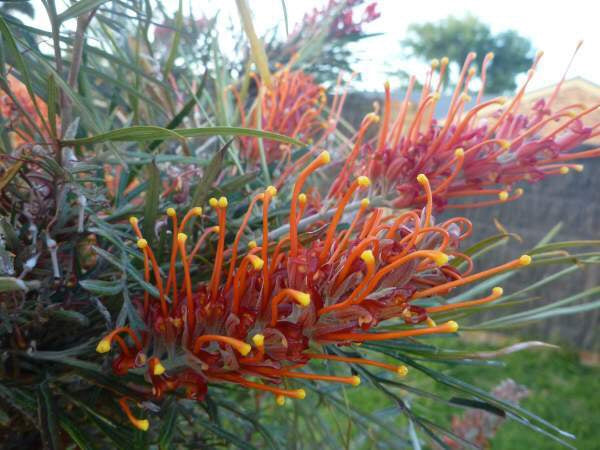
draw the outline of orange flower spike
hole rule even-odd
[[[186,293],[187,320],[188,330],[188,336],[191,336],[194,332],[196,324],[196,312],[194,302],[192,295],[192,287],[190,273],[189,260],[187,256],[185,244],[188,236],[184,233],[178,233],[177,237],[179,250],[184,270],[184,282]]]
[[[112,341],[118,334],[123,332],[128,334],[134,342],[137,350],[141,351],[142,347],[141,342],[132,330],[128,327],[118,327],[109,333],[99,341],[99,342],[95,350],[99,353],[106,353],[110,351]]]
[[[434,313],[447,311],[456,309],[465,308],[476,306],[497,300],[499,298],[503,295],[503,289],[500,287],[494,287],[491,294],[488,296],[480,299],[468,301],[454,303],[430,307],[425,308],[427,313]]]
[[[292,289],[287,288],[280,291],[271,301],[271,325],[272,327],[276,326],[278,318],[278,308],[279,304],[287,297],[291,298],[293,300],[302,307],[308,306],[311,302],[310,295],[306,293]]]
[[[371,202],[366,198],[361,200],[360,206],[349,228],[345,233],[343,238],[337,247],[334,253],[329,260],[329,262],[333,262],[337,260],[340,254],[346,247],[347,243],[355,228],[360,219]]]
[[[212,226],[205,230],[200,237],[188,257],[188,263],[191,263],[196,255],[199,251],[202,245],[211,234],[219,234],[220,226]]]
[[[159,266],[157,262],[154,254],[152,250],[148,245],[148,242],[143,238],[137,240],[137,246],[147,255],[151,262],[155,280],[158,289],[161,306],[162,314],[165,319],[168,315],[168,308],[163,288],[163,284]]]
[[[264,194],[260,192],[260,194],[254,196],[251,200],[245,215],[239,228],[236,234],[234,241],[232,245],[232,251],[229,270],[226,283],[226,289],[230,287],[233,277],[234,270],[237,260],[238,251],[239,243],[247,225],[251,215],[252,211],[258,200],[262,199]]]
[[[321,336],[317,339],[324,342],[352,341],[359,342],[380,341],[433,334],[446,333],[454,333],[458,331],[458,324],[454,321],[448,321],[447,323],[437,326],[422,328],[417,328],[408,330],[376,333],[354,333],[350,332],[346,333],[333,333]]]
[[[494,57],[494,52],[488,52],[485,56],[482,64],[481,73],[481,85],[476,101],[476,105],[480,104],[481,99],[483,96],[486,83],[486,78],[488,65],[490,64]]]
[[[264,261],[260,258],[252,254],[248,254],[243,258],[237,271],[236,272],[233,283],[234,287],[232,310],[234,314],[238,315],[241,297],[244,293],[246,288],[246,272],[249,265],[253,266],[254,270],[261,270],[264,265]]]
[[[419,174],[417,177],[417,181],[422,185],[425,191],[426,195],[426,208],[424,226],[427,227],[431,224],[431,220],[433,204],[432,193],[430,184],[428,179],[425,174]]]
[[[337,289],[344,280],[345,280],[349,273],[355,260],[360,257],[367,247],[373,244],[376,249],[378,246],[378,239],[373,236],[364,239],[358,244],[354,247],[347,258],[341,271],[337,277],[333,285],[333,290]]]
[[[342,199],[338,204],[336,211],[329,225],[321,253],[319,256],[320,265],[324,263],[329,253],[337,226],[341,218],[348,203],[354,194],[355,191],[360,187],[365,188],[369,187],[371,182],[367,176],[360,176],[353,182]]]
[[[342,309],[353,304],[355,298],[360,294],[362,290],[372,278],[376,268],[374,254],[370,249],[362,252],[360,257],[367,267],[367,272],[366,274],[358,285],[354,290],[344,301],[321,308],[318,312],[319,316],[335,310]]]
[[[267,374],[267,375],[278,376],[286,378],[305,379],[317,381],[337,382],[338,383],[348,384],[354,386],[360,385],[361,381],[360,377],[356,376],[350,376],[346,377],[316,374],[310,373],[286,371],[287,370],[276,370],[264,367],[266,368],[256,368],[256,372]]]
[[[178,245],[177,242],[177,237],[179,230],[178,226],[178,222],[176,212],[174,208],[167,208],[167,215],[171,218],[173,226],[173,236],[171,254],[170,258],[169,273],[166,285],[166,291],[168,295],[172,282],[173,284],[173,307],[176,311],[179,303],[177,283],[175,269]]]
[[[198,354],[202,348],[203,344],[210,342],[217,342],[229,345],[239,352],[242,356],[246,356],[251,350],[251,346],[248,344],[240,340],[231,337],[219,335],[203,335],[196,338],[194,342],[193,349],[193,354]]]
[[[398,147],[404,126],[404,124],[413,88],[415,84],[416,80],[416,76],[410,76],[409,82],[404,99],[401,106],[400,111],[396,120],[393,127],[392,134],[392,144],[391,148],[396,149]]]
[[[218,378],[229,381],[234,382],[246,387],[258,390],[270,392],[279,395],[286,397],[297,399],[303,399],[306,397],[306,393],[304,389],[289,390],[283,389],[268,385],[258,383],[247,380],[240,376],[235,375],[231,374],[226,374],[222,373],[218,374]]]
[[[405,146],[408,146],[409,142],[413,142],[416,140],[420,127],[423,116],[428,107],[435,108],[435,106],[441,97],[439,93],[435,92],[432,94],[427,96],[425,100],[421,103],[413,120],[410,128],[407,134],[408,138]]]
[[[150,279],[150,269],[148,255],[143,251],[144,259],[144,280],[149,283]],[[140,231],[137,218],[133,216],[129,217],[129,221],[138,239],[141,239],[142,237],[141,231]],[[145,289],[144,294],[144,314],[147,314],[149,307],[149,294]]]
[[[270,292],[270,288],[269,284],[270,278],[268,260],[268,235],[269,231],[268,224],[268,210],[270,201],[277,193],[277,189],[273,186],[269,186],[265,191],[263,197],[263,222],[262,226],[263,230],[263,241],[261,245],[261,255],[263,262],[263,284],[262,291],[261,310],[265,305]]]
[[[225,225],[226,219],[226,209],[228,205],[227,197],[220,197],[219,200],[212,198],[209,200],[211,206],[217,210],[219,233],[219,237],[211,281],[211,287],[210,291],[211,295],[211,300],[215,300],[216,298],[221,276],[223,260],[223,256],[226,231]]]
[[[180,232],[184,232],[184,229],[188,221],[193,217],[198,217],[202,216],[203,210],[201,207],[194,207],[189,210],[184,217],[178,229],[178,233]]]
[[[391,101],[390,84],[387,80],[384,85],[385,96],[384,109],[383,119],[381,124],[377,147],[376,152],[382,150],[386,143],[389,125],[391,109]]]
[[[473,203],[457,204],[447,205],[447,208],[460,209],[467,209],[476,208],[495,205],[501,203],[505,203],[510,201],[514,201],[518,199],[523,195],[524,191],[522,188],[517,188],[511,197],[507,191],[500,191],[498,194],[498,199]]]
[[[447,189],[459,173],[464,163],[464,157],[465,153],[462,148],[455,149],[454,156],[455,166],[452,172],[449,176],[445,178],[443,182],[438,185],[432,193],[432,196],[440,193]]]
[[[329,360],[360,365],[368,365],[384,369],[403,377],[408,373],[407,367],[403,365],[397,366],[363,358],[353,357],[349,357],[326,354],[303,353],[311,359]]]
[[[127,403],[128,397],[124,397],[120,399],[119,398],[118,402],[123,411],[126,415],[134,427],[142,431],[147,431],[149,428],[149,421],[146,419],[137,419],[132,413]]]
[[[486,278],[492,275],[509,270],[529,265],[532,259],[529,255],[523,255],[519,258],[499,266],[450,282],[446,283],[421,291],[416,292],[411,299],[427,297],[438,293],[447,291],[452,288],[462,285],[467,284],[480,279]]]
[[[329,152],[324,151],[300,173],[295,184],[292,196],[292,200],[290,208],[289,224],[290,228],[290,234],[291,256],[296,257],[298,253],[298,245],[297,230],[298,226],[297,217],[297,199],[306,180],[312,173],[322,166],[330,162],[330,157]]]

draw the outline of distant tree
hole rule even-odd
[[[409,37],[402,41],[402,45],[411,52],[413,56],[426,60],[447,56],[453,64],[461,64],[469,52],[473,51],[477,52],[477,61],[481,62],[487,52],[493,52],[495,56],[487,73],[486,92],[496,94],[516,89],[515,76],[528,70],[532,63],[534,57],[531,42],[513,30],[504,31],[493,35],[488,25],[471,15],[467,15],[463,19],[450,16],[437,23],[414,24],[409,27]]]

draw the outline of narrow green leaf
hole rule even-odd
[[[70,19],[76,18],[89,12],[95,8],[108,1],[109,0],[81,0],[71,5],[67,10],[66,10],[57,16],[60,23]]]
[[[54,79],[54,75],[50,74],[48,78],[47,95],[47,101],[48,119],[52,133],[52,136],[56,138],[58,136],[57,132],[56,121],[56,110],[58,99],[58,92],[56,84]]]
[[[44,447],[53,450],[63,448],[60,440],[57,421],[57,408],[47,380],[46,380],[39,385],[38,394],[38,403],[40,407],[40,419],[42,431],[42,437],[44,441]]]
[[[79,283],[84,289],[96,294],[110,296],[119,294],[122,290],[123,286],[122,282],[118,281],[106,281],[100,280],[88,279],[86,280],[80,280]]]
[[[173,67],[178,51],[181,33],[181,30],[183,26],[183,4],[182,0],[179,0],[179,5],[178,10],[176,14],[175,21],[175,31],[172,42],[167,59],[163,72],[164,78],[167,79]]]
[[[143,234],[151,247],[155,239],[155,226],[158,213],[160,190],[160,173],[156,164],[153,162],[147,166],[148,178],[148,189],[146,193],[145,200],[143,228]]]
[[[209,164],[204,171],[203,176],[196,188],[192,197],[192,201],[191,205],[192,207],[205,205],[204,204],[208,196],[209,191],[212,185],[217,178],[222,169],[225,151],[230,146],[232,141],[229,141],[214,154]]]

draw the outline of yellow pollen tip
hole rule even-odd
[[[466,103],[470,102],[471,100],[471,96],[467,95],[469,94],[464,93],[461,95],[461,99]]]
[[[519,196],[523,195],[524,191],[522,188],[519,188],[515,190],[516,195]]]
[[[568,113],[567,111],[567,116],[572,119],[573,119],[578,115],[573,111],[569,111]]]
[[[506,140],[503,140],[500,144],[502,148],[506,150],[510,148],[511,144],[512,145],[510,141]]]
[[[111,346],[111,342],[107,339],[104,339],[100,340],[95,350],[99,353],[106,353],[110,351]]]
[[[497,101],[497,102],[499,105],[503,105],[507,102],[507,98],[505,97],[499,97]]]
[[[134,424],[136,427],[137,428],[143,431],[147,431],[149,428],[149,422],[147,419],[143,419],[141,420],[137,420]]]
[[[431,61],[430,65],[432,69],[436,69],[439,66],[440,62],[438,59],[435,58]]]
[[[300,293],[296,295],[296,299],[299,304],[304,307],[308,306],[310,304],[311,300],[310,295],[306,293]]]
[[[298,196],[298,202],[301,204],[305,204],[307,202],[307,198],[306,194],[302,193],[301,192]]]
[[[138,248],[143,249],[145,249],[148,245],[148,244],[147,240],[142,238],[143,239],[138,239],[137,244]]]
[[[503,202],[507,200],[509,196],[509,195],[507,191],[501,191],[498,195],[499,200]]]
[[[432,94],[431,97],[433,101],[438,101],[441,97],[440,93],[438,92],[436,92]]]
[[[544,52],[545,51],[541,50],[537,52],[536,57],[537,59],[541,58],[544,54]]]
[[[328,164],[329,163],[331,159],[330,154],[328,151],[323,151],[319,156],[320,161],[324,164]]]
[[[368,207],[370,203],[370,200],[367,198],[361,200],[361,206],[364,208]]]
[[[276,398],[276,404],[279,406],[284,406],[285,404],[285,396],[281,395],[277,395]]]
[[[166,211],[167,215],[170,217],[174,217],[176,214],[176,212],[174,208],[168,208]]]
[[[254,344],[258,347],[263,347],[265,338],[264,335],[260,334],[257,334],[253,336],[252,340]]]
[[[297,399],[304,399],[306,397],[306,393],[304,389],[300,389],[296,390]]]
[[[502,287],[494,287],[492,290],[493,295],[498,296],[499,296],[503,295],[503,291],[504,292]]]
[[[209,199],[209,204],[212,208],[216,208],[218,205],[218,201],[215,197]]]
[[[424,185],[428,183],[428,178],[424,173],[423,175],[422,173],[417,176],[417,180],[420,184]]]
[[[464,149],[462,148],[457,148],[454,153],[456,158],[460,158],[464,157]]]
[[[273,186],[269,186],[266,188],[266,192],[270,194],[273,197],[277,195],[277,189]]]
[[[246,356],[251,350],[251,346],[248,344],[244,343],[243,345],[240,345],[239,350],[238,348],[240,354],[243,356]]]
[[[437,264],[435,265],[441,266],[445,265],[448,261],[449,259],[448,255],[444,253],[439,253],[439,254],[435,256],[434,261]]]
[[[446,323],[446,325],[448,328],[450,332],[457,332],[459,328],[459,326],[457,322],[451,320]]]
[[[522,255],[519,259],[520,264],[523,266],[529,265],[530,264],[532,260],[531,256],[524,254],[526,255]]]
[[[361,381],[360,377],[358,376],[352,376],[352,384],[353,386],[357,386],[360,385]]]
[[[494,52],[489,52],[487,53],[485,58],[489,60],[493,59],[495,55],[494,56]]]
[[[582,172],[584,169],[584,165],[582,165],[578,164],[578,165],[573,166],[573,169],[578,172]]]
[[[263,259],[260,258],[253,255],[250,255],[250,261],[252,265],[255,270],[260,270],[263,268],[264,264],[264,263]]]
[[[164,366],[159,362],[154,366],[153,373],[154,375],[159,376],[163,374],[166,370]]]
[[[194,207],[192,210],[193,215],[197,216],[201,216],[203,212],[203,209],[200,207]]]
[[[470,68],[468,73],[471,77],[475,75],[476,71],[475,68],[471,67],[473,68]]]
[[[441,64],[445,66],[448,65],[449,61],[449,58],[446,56],[441,59]]]
[[[384,83],[384,88],[387,90],[391,89],[390,88],[390,83],[387,79]]]
[[[136,225],[138,223],[138,219],[136,217],[132,216],[129,219],[130,224],[132,225]]]
[[[177,237],[178,241],[179,242],[183,244],[184,243],[185,243],[187,239],[187,235],[184,233],[178,233]]]
[[[228,201],[226,197],[220,197],[218,201],[218,206],[221,208],[226,208],[228,205]]]
[[[214,226],[213,227],[212,226],[213,232],[218,233],[220,232],[220,227],[218,226]]]
[[[406,366],[399,366],[396,371],[399,376],[403,377],[407,375],[408,374],[408,370]]]
[[[436,322],[431,318],[429,316],[426,320],[427,325],[431,327],[433,327],[437,326]]]
[[[365,263],[369,264],[373,264],[375,261],[374,255],[372,251],[370,250],[366,250],[361,253],[360,257]]]
[[[569,172],[569,167],[564,166],[559,169],[560,174],[568,174]]]
[[[248,249],[252,250],[253,249],[257,247],[257,242],[253,240],[249,242],[248,243]]]
[[[359,186],[364,187],[369,187],[371,183],[370,179],[366,176],[360,176],[357,178],[357,182]]]

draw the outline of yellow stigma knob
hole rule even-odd
[[[228,205],[228,201],[226,197],[220,197],[218,201],[218,206],[221,208],[226,208]]]
[[[477,70],[473,67],[469,69],[468,74],[468,75],[472,77],[473,76],[475,75],[476,71]]]
[[[360,377],[358,376],[352,376],[352,384],[353,386],[357,386],[360,385],[361,381]]]
[[[215,197],[209,199],[209,204],[212,208],[216,208],[218,205],[218,201]]]
[[[185,243],[187,239],[187,235],[184,233],[178,233],[177,237],[178,241],[179,242],[183,244]]]
[[[386,80],[384,83],[384,88],[385,90],[389,90],[390,88],[390,84],[389,80]]]
[[[214,233],[219,233],[220,231],[220,227],[218,226],[213,226],[212,229]]]
[[[245,343],[244,344],[239,346],[239,351],[242,356],[246,356],[251,350],[251,346],[249,344]]]
[[[276,398],[276,404],[279,406],[284,406],[285,404],[285,396],[281,395],[277,395]]]
[[[257,247],[257,242],[253,240],[249,242],[248,243],[248,249],[252,250],[253,249]]]
[[[487,53],[485,58],[489,60],[493,59],[495,55],[494,56],[494,52],[489,52]]]
[[[266,188],[266,192],[270,194],[272,197],[276,196],[278,191],[277,190],[274,186],[271,185]]]
[[[407,375],[408,374],[408,370],[407,367],[402,365],[403,366],[399,366],[396,371],[399,376],[403,377]]]
[[[305,307],[309,305],[311,301],[311,296],[307,293],[299,293],[295,296],[297,301],[301,306]]]
[[[262,269],[264,265],[264,261],[260,257],[253,255],[248,255],[248,257],[252,265],[255,270],[260,270]]]
[[[137,244],[138,248],[143,249],[145,249],[148,245],[148,244],[147,240],[142,238],[143,239],[138,239]]]
[[[366,176],[360,176],[357,178],[357,182],[360,187],[369,187],[371,183],[370,179]]]
[[[252,339],[254,344],[258,347],[263,347],[265,338],[263,334],[255,334]]]
[[[436,254],[436,256],[434,257],[434,261],[438,266],[442,266],[444,265],[448,262],[449,258],[447,254],[440,252]]]
[[[306,204],[307,200],[307,198],[306,194],[302,193],[301,192],[298,196],[298,202],[303,205]]]
[[[110,351],[111,343],[108,339],[104,339],[100,340],[95,350],[99,353],[106,353]]]
[[[569,167],[563,166],[559,169],[560,174],[568,174],[569,172]]]
[[[176,214],[176,212],[174,208],[171,207],[167,209],[166,212],[169,217],[174,217]]]
[[[432,100],[435,101],[439,101],[441,97],[440,93],[436,91],[437,92],[434,92],[431,96]]]
[[[369,206],[370,202],[371,201],[367,198],[363,199],[362,198],[360,205],[361,203],[361,207],[365,208]]]
[[[201,216],[203,212],[203,209],[200,207],[194,207],[192,210],[192,214],[196,216]]]
[[[507,200],[509,196],[509,195],[507,191],[501,191],[498,195],[499,200],[503,202]]]
[[[324,152],[320,153],[319,157],[318,157],[320,161],[324,164],[328,164],[329,163],[331,159],[330,154],[328,151],[322,151]]]
[[[473,99],[468,94],[464,93],[461,95],[461,99],[466,103],[470,102]]]
[[[451,320],[446,323],[446,325],[450,331],[451,332],[457,332],[459,328],[459,326],[457,322]]]
[[[464,157],[464,149],[462,148],[457,148],[454,153],[456,158],[460,158]]]
[[[522,188],[518,188],[515,190],[515,194],[518,196],[519,196],[523,195],[524,191]]]
[[[529,265],[530,264],[532,260],[531,256],[524,254],[526,255],[522,255],[519,259],[520,264],[523,266]]]
[[[296,390],[297,399],[304,399],[306,397],[306,393],[304,389],[300,389]]]
[[[130,224],[133,226],[137,225],[138,223],[138,219],[136,217],[132,216],[129,219]]]
[[[134,424],[136,427],[142,431],[147,431],[149,428],[149,422],[147,419],[143,419],[141,420],[137,420]]]
[[[420,184],[425,185],[427,182],[428,184],[428,177],[424,174],[422,173],[417,176],[417,180]]]
[[[578,164],[573,166],[573,169],[578,172],[582,172],[584,169],[584,165]]]
[[[153,373],[154,375],[159,376],[163,374],[166,370],[164,366],[159,362],[154,365]]]
[[[495,287],[492,289],[492,293],[495,297],[496,296],[500,297],[499,296],[503,295],[503,288],[501,287]]]
[[[375,260],[373,252],[370,250],[366,250],[361,253],[360,257],[365,263],[370,264],[374,264]]]
[[[448,65],[449,61],[449,58],[446,56],[444,56],[441,60],[441,64],[445,66]]]
[[[432,69],[436,69],[439,66],[440,62],[438,59],[434,58],[433,60],[432,58],[430,65]]]

